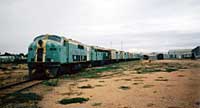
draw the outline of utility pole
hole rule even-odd
[[[123,50],[123,41],[121,41],[121,50]]]
[[[110,47],[112,50],[112,40],[110,43]]]

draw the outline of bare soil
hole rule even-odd
[[[72,77],[74,78],[64,79],[60,80],[59,85],[54,88],[42,97],[44,98],[38,104],[39,107],[46,108],[93,108],[97,107],[108,108],[200,108],[200,61],[182,60],[163,60],[161,61],[154,61],[130,62],[115,64],[114,65],[118,66],[122,66],[118,69],[110,70],[107,72],[100,73],[102,77],[94,78],[80,78]],[[77,103],[65,105],[60,104],[59,101],[65,98],[75,98],[77,97],[89,98],[89,101],[82,103]],[[176,68],[176,70],[167,72],[166,73],[165,68],[172,68],[170,67]],[[161,71],[146,71],[145,69],[153,69],[158,67]],[[140,67],[146,67],[146,68],[141,71]],[[138,71],[144,72],[146,73],[138,73]],[[116,74],[111,74],[115,72]]]
[[[46,108],[200,108],[200,60],[161,60],[159,61],[135,61],[119,63],[114,64],[106,66],[87,69],[85,71],[75,75],[67,75],[63,77],[58,79],[58,83],[56,82],[49,82],[56,86],[50,86],[46,84],[42,84],[34,87],[21,93],[31,93],[36,94],[42,97],[40,100],[29,100],[21,102],[10,102],[4,107],[22,107],[39,108],[37,107]],[[68,104],[64,105],[59,102],[63,99],[71,99],[80,98],[90,99],[87,101],[82,103],[78,103]]]
[[[27,65],[25,64],[1,64],[0,67],[4,69],[0,69],[0,87],[1,87],[15,83],[22,81],[27,80],[28,76],[28,72]]]

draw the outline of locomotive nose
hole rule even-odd
[[[41,40],[39,40],[38,43],[41,47],[43,43],[43,41]]]

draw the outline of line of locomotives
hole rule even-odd
[[[91,46],[83,44],[80,42],[70,39],[68,39],[64,37],[53,35],[40,35],[39,37],[38,35],[30,45],[28,49],[28,58],[29,78],[31,79],[47,77],[47,78],[52,77],[59,76],[57,75],[68,73],[73,73],[82,68],[107,64],[123,61],[127,61],[139,59],[134,57],[133,53],[126,52],[122,51],[118,51],[114,49],[108,49],[96,46]]]

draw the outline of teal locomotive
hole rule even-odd
[[[50,35],[46,34],[48,35],[43,35],[37,36],[34,40],[30,45],[28,49],[28,61],[29,75],[30,79],[48,77],[53,77],[66,73],[71,73],[84,67],[95,66],[116,62],[135,59],[131,55],[133,54],[131,53],[122,51],[118,51],[113,49],[107,49],[96,46],[89,46],[77,41],[60,36],[54,35]]]

